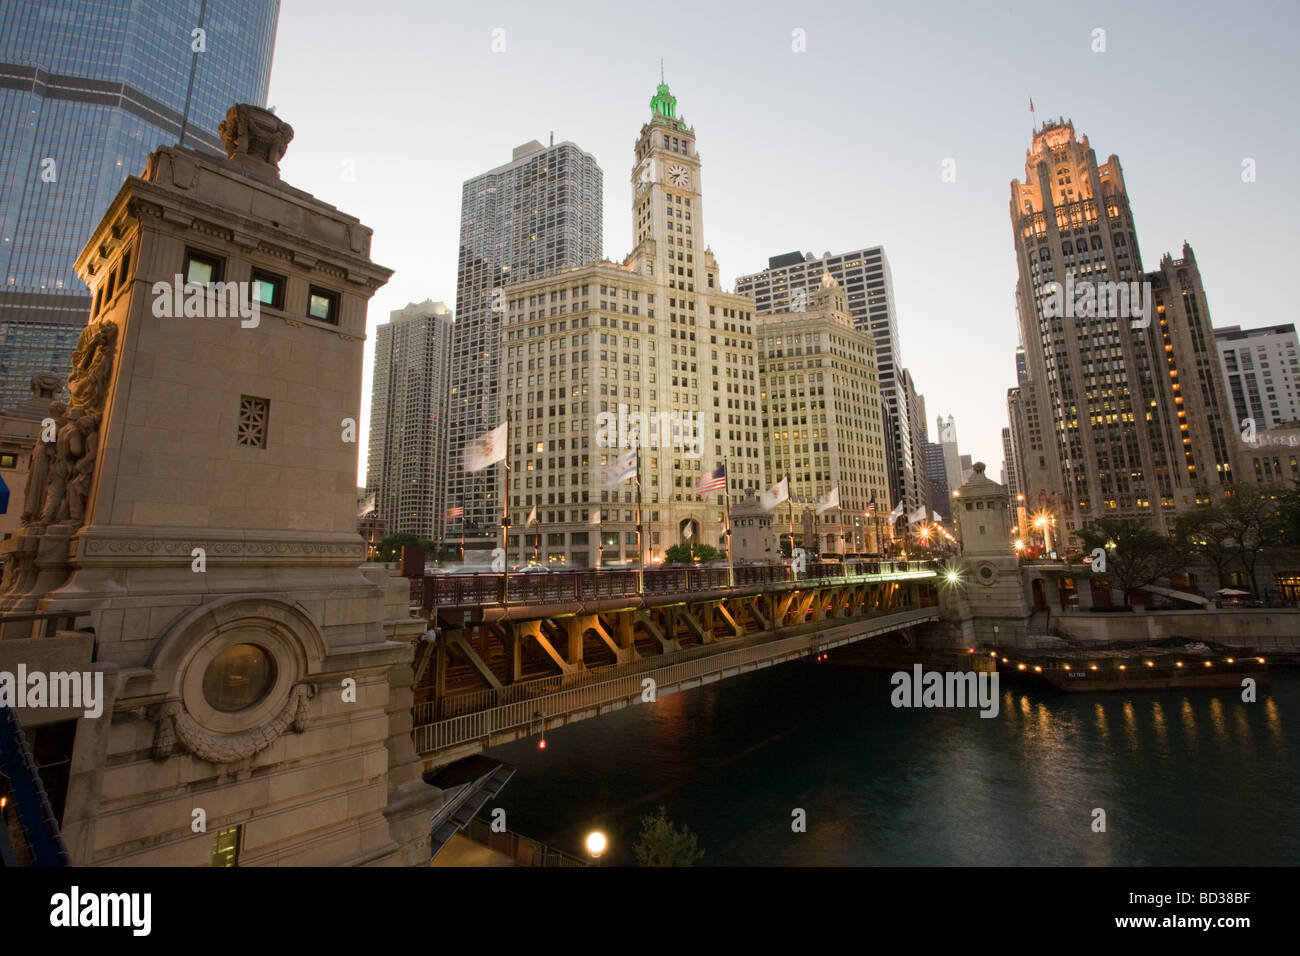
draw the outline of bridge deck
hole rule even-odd
[[[481,750],[640,702],[648,679],[653,681],[655,696],[669,694],[911,626],[938,619],[938,607],[923,606],[890,613],[832,621],[813,622],[783,629],[782,634],[745,647],[722,649],[715,653],[689,660],[676,660],[643,670],[548,693],[539,688],[540,695],[435,722],[419,724],[412,729],[416,746],[430,766],[439,766]]]

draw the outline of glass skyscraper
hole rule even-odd
[[[143,171],[147,156],[158,146],[176,143],[225,155],[216,131],[228,108],[238,101],[265,107],[280,0],[7,0],[0,4],[0,410],[28,399],[30,375],[43,370],[66,376],[78,334],[86,322],[90,299],[73,269],[74,260],[126,177]]]

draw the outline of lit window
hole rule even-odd
[[[308,316],[316,320],[333,324],[338,324],[338,294],[333,292],[312,287],[309,294]]]
[[[185,272],[185,282],[190,283],[196,283],[205,286],[215,282],[221,281],[224,261],[220,258],[194,250],[190,249],[186,251]]]
[[[277,275],[254,269],[251,274],[252,293],[253,299],[261,305],[277,309],[283,308],[285,278]]]

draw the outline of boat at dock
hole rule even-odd
[[[998,673],[1011,680],[1043,684],[1066,693],[1201,688],[1241,688],[1245,679],[1253,679],[1257,686],[1268,686],[1268,670],[1266,658],[1257,656],[1241,657],[1214,649],[1203,644],[1192,644],[1173,651],[1167,647],[1148,647],[1089,652],[1082,649],[1065,655],[1058,651],[1042,654],[1010,650],[983,652],[996,660]]]

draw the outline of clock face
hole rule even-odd
[[[687,186],[690,181],[690,174],[687,168],[678,164],[670,164],[667,170],[667,177],[669,182],[677,186]]]

